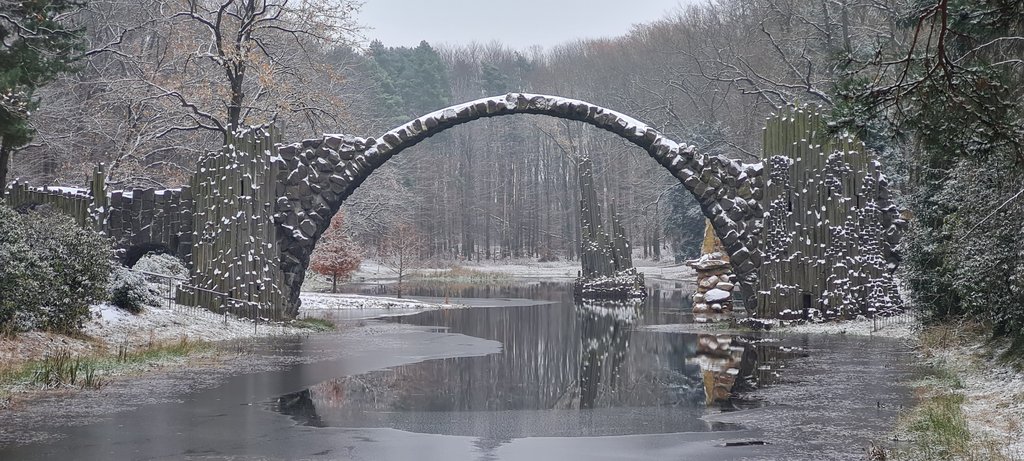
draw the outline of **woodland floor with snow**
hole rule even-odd
[[[515,259],[472,261],[447,261],[443,263],[436,263],[411,271],[408,275],[412,278],[461,277],[488,276],[515,278],[571,279],[576,277],[581,269],[579,261],[562,260],[547,262],[539,262],[533,259],[521,258]],[[654,261],[638,259],[633,262],[638,271],[643,272],[646,278],[682,281],[694,281],[696,277],[694,270],[687,266],[669,261]],[[397,273],[391,269],[372,259],[363,260],[358,270],[352,274],[351,280],[357,282],[380,281],[388,281],[397,279]],[[316,288],[321,291],[325,285],[321,282]]]
[[[111,346],[116,347],[127,342],[130,347],[179,340],[184,337],[189,340],[210,341],[220,341],[244,338],[308,333],[309,330],[278,322],[271,323],[263,322],[256,325],[250,320],[220,315],[204,309],[194,308],[173,304],[169,308],[165,305],[157,307],[149,306],[138,314],[132,314],[109,304],[101,304],[90,307],[94,318],[85,324],[83,331],[86,335],[97,338]]]

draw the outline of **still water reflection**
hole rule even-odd
[[[777,348],[750,337],[647,332],[638,326],[689,321],[688,289],[657,285],[644,302],[575,304],[568,283],[535,283],[526,285],[488,286],[424,286],[414,290],[412,297],[490,298],[489,307],[436,310],[398,318],[392,321],[440,328],[457,333],[499,341],[504,346],[501,354],[428,361],[360,375],[336,378],[274,400],[268,406],[304,425],[323,427],[389,427],[415,432],[479,436],[502,439],[530,436],[578,436],[707,431],[734,427],[708,423],[700,418],[712,408],[727,409],[739,403],[732,395],[745,386],[769,383],[773,375],[770,365],[756,361],[759,353],[777,355]],[[492,301],[505,298],[547,300],[540,304],[509,302],[505,308]]]

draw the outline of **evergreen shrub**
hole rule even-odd
[[[184,278],[188,276],[188,270],[179,259],[171,255],[164,253],[148,253],[140,258],[133,268],[138,271],[149,272],[168,276]]]
[[[147,306],[157,305],[159,301],[150,291],[145,278],[140,274],[123,267],[118,267],[111,275],[108,287],[109,300],[114,306],[135,314],[139,313]]]
[[[111,266],[109,243],[101,236],[92,231],[78,227],[71,218],[56,212],[45,210],[19,214],[0,204],[0,331],[13,332],[41,329],[63,333],[76,331],[89,316],[89,306],[104,299]]]

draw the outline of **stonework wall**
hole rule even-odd
[[[189,263],[192,245],[192,198],[188,188],[166,190],[144,189],[107,192],[102,183],[103,170],[100,165],[89,189],[59,188],[37,188],[15,183],[8,188],[5,195],[10,207],[50,206],[73,217],[80,226],[92,228],[110,237],[115,250],[121,262],[130,265],[148,251],[164,251]]]
[[[115,191],[109,194],[109,206],[103,213],[101,225],[106,235],[110,236],[124,264],[132,264],[145,253],[153,250],[164,251],[179,258],[187,265],[191,264],[193,212],[191,190],[187,187],[179,189],[162,190],[146,189],[136,189],[129,191]]]

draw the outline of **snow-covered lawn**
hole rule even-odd
[[[77,355],[113,353],[126,344],[130,350],[147,346],[179,341],[184,338],[190,341],[219,341],[253,337],[284,335],[308,334],[311,330],[282,323],[260,323],[254,330],[254,323],[248,320],[221,316],[206,310],[174,305],[147,306],[140,314],[132,314],[109,304],[104,303],[90,306],[90,320],[86,321],[81,331],[84,335],[75,337],[36,331],[21,333],[12,338],[0,337],[0,361],[7,364],[40,359],[58,350],[67,350]]]
[[[973,438],[983,441],[988,440],[1009,459],[1024,459],[1024,371],[990,357],[1001,354],[1001,350],[992,350],[991,346],[979,340],[970,344],[929,351],[932,361],[937,361],[945,368],[955,374],[962,387],[950,391],[964,395],[962,410]]]
[[[368,296],[352,294],[337,294],[304,292],[299,296],[302,302],[300,312],[330,309],[367,309],[386,310],[393,309],[422,310],[446,307],[453,307],[447,304],[447,306],[419,301],[413,299],[376,296]]]
[[[93,319],[85,324],[82,332],[116,348],[126,341],[132,347],[141,345],[179,340],[184,337],[190,340],[217,341],[262,336],[290,335],[310,331],[280,323],[260,323],[255,329],[252,321],[219,315],[204,309],[191,308],[175,305],[169,308],[165,304],[158,307],[148,306],[139,314],[132,314],[106,303],[90,307]]]
[[[193,341],[220,341],[256,337],[303,334],[311,333],[309,329],[296,327],[283,322],[260,323],[255,326],[251,320],[219,315],[207,310],[176,305],[147,306],[140,314],[132,314],[109,304],[91,305],[91,318],[84,325],[82,331],[86,337],[74,337],[42,332],[25,332],[14,338],[0,338],[0,360],[8,362],[38,359],[59,349],[66,349],[76,354],[112,352],[126,344],[132,349],[149,345],[179,341],[183,338]],[[396,311],[406,314],[444,307],[462,307],[450,305],[442,305],[406,299],[352,295],[340,295],[303,293],[301,313],[303,317],[318,317],[316,311],[330,309],[365,309],[369,311]]]

